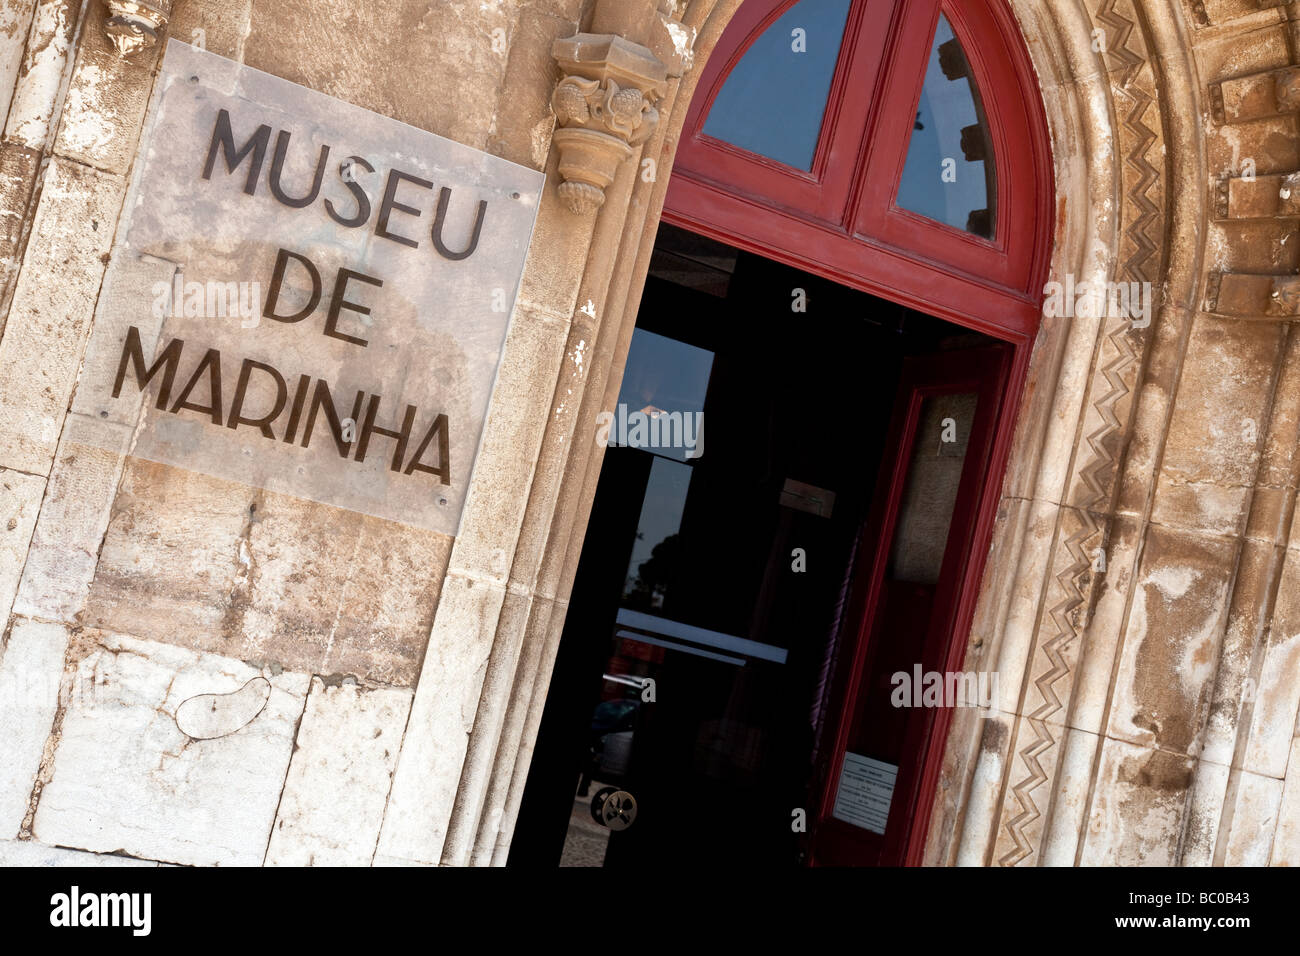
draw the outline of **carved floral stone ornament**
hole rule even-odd
[[[623,88],[613,79],[599,81],[570,76],[562,80],[554,93],[552,105],[561,126],[554,137],[561,150],[560,171],[565,180],[558,189],[572,212],[581,213],[597,208],[604,202],[604,190],[612,181],[619,165],[632,155],[634,147],[648,139],[658,124],[659,114],[643,93],[634,87]]]
[[[108,14],[103,27],[106,35],[120,56],[129,57],[155,46],[160,31],[166,26],[172,12],[172,0],[107,0]]]
[[[603,131],[620,137],[632,146],[646,141],[658,123],[658,113],[641,91],[634,88],[622,89],[612,78],[602,82],[585,80],[578,77],[566,77],[558,86],[553,98],[553,108],[564,127],[578,126]]]
[[[648,49],[617,36],[582,34],[557,41],[553,53],[566,74],[551,97],[559,127],[552,138],[560,153],[559,171],[563,181],[557,189],[569,209],[576,214],[591,212],[603,205],[606,188],[612,183],[620,165],[632,156],[635,148],[651,137],[660,121],[657,106],[666,89],[667,67]]]

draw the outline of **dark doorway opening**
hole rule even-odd
[[[890,712],[888,674],[914,664],[943,668],[951,641],[950,603],[963,570],[978,490],[984,479],[997,403],[970,383],[996,365],[997,386],[1005,384],[1007,348],[986,336],[665,224],[658,238],[615,415],[608,426],[604,463],[510,855],[510,865],[715,866],[898,862],[912,806],[902,797],[920,775],[920,752],[929,744],[926,714]],[[850,766],[893,767],[900,787],[875,828],[869,811],[845,803],[846,752]],[[932,367],[938,376],[908,409],[899,407],[908,382]],[[848,834],[818,848],[817,830]]]

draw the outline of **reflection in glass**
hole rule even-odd
[[[890,580],[935,586],[939,578],[964,465],[968,441],[974,422],[977,399],[976,393],[932,395],[924,399],[893,542],[889,566]]]
[[[946,17],[940,15],[896,205],[990,240],[995,235],[996,177],[994,157],[987,122],[966,56]]]
[[[629,351],[626,368],[608,438],[608,445],[639,448],[680,462],[698,458],[703,454],[703,413],[714,357],[711,351],[636,328]]]
[[[704,127],[705,134],[801,170],[811,170],[844,32],[851,0],[801,0],[762,33],[731,71],[714,101]]]
[[[679,532],[690,486],[692,467],[656,456],[646,490],[623,595],[625,606],[651,611],[661,610],[673,574],[682,566],[677,551],[680,545]]]

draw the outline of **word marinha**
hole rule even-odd
[[[129,327],[111,395],[119,397],[130,368],[140,393],[158,377],[155,407],[173,414],[186,410],[206,414],[214,425],[236,430],[242,425],[258,429],[265,439],[308,448],[322,412],[339,457],[364,463],[374,435],[395,441],[390,470],[407,476],[420,471],[437,476],[441,484],[450,484],[449,422],[446,414],[437,414],[408,458],[418,413],[416,406],[407,404],[401,426],[393,430],[376,425],[382,397],[357,391],[349,415],[340,414],[326,381],[300,374],[290,402],[286,378],[273,366],[246,358],[241,362],[228,411],[223,400],[222,354],[216,349],[207,349],[174,399],[173,393],[185,345],[184,339],[172,338],[147,369],[139,330],[134,326]],[[275,384],[276,396],[270,409],[253,417],[245,408],[248,388],[255,372],[267,377]],[[438,459],[436,465],[423,460],[436,439]],[[278,437],[273,425],[282,428]]]

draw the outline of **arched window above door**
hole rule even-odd
[[[963,49],[946,17],[940,14],[897,197],[898,206],[988,239],[994,238],[996,223],[996,164],[990,133],[975,80]]]
[[[755,39],[729,73],[713,102],[703,126],[704,135],[801,170],[811,170],[824,119],[827,101],[844,37],[851,0],[799,0]]]
[[[1036,329],[1050,243],[1052,180],[1046,126],[1035,78],[1007,0],[745,0],[700,75],[679,147],[664,213],[667,221],[1008,339],[1025,339]]]

